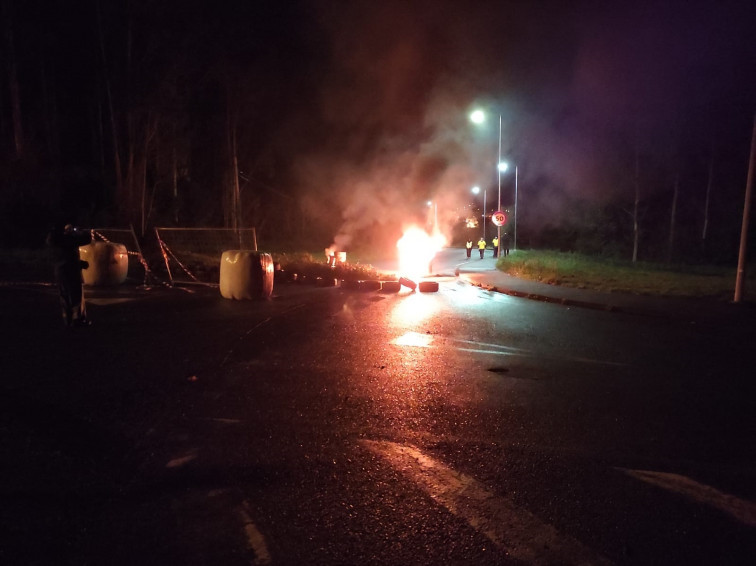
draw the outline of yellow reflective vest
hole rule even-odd
[[[486,244],[485,240],[482,239],[478,241],[478,246],[479,250],[484,250],[486,246]]]

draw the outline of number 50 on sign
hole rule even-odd
[[[505,213],[501,211],[497,211],[492,214],[492,222],[497,226],[503,226],[506,222],[507,217]]]

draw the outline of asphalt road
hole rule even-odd
[[[222,300],[216,289],[89,292],[93,327],[68,331],[59,324],[56,295],[49,288],[0,287],[0,305],[5,315],[0,358],[0,460],[4,472],[0,492],[0,564],[520,564],[618,563],[750,564],[756,553],[756,468],[752,328],[722,320],[714,329],[685,319],[648,317],[565,307],[497,294],[446,276],[438,293],[385,295],[292,285],[276,287],[276,298],[263,303]]]

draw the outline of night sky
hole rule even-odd
[[[756,97],[756,12],[749,2],[723,2],[353,1],[112,1],[52,2],[3,0],[4,45],[1,128],[3,200],[28,212],[38,204],[54,212],[62,197],[84,222],[123,222],[135,214],[114,191],[112,116],[125,163],[129,142],[148,139],[144,148],[151,223],[221,225],[220,195],[228,184],[228,133],[231,122],[236,126],[239,166],[248,181],[243,187],[244,223],[301,237],[298,214],[317,238],[332,239],[347,247],[354,238],[377,240],[417,214],[419,203],[438,201],[442,222],[449,225],[469,199],[469,186],[479,183],[495,198],[498,116],[502,116],[502,157],[519,168],[523,237],[560,222],[580,202],[623,208],[632,197],[634,161],[639,156],[647,224],[657,225],[667,212],[676,175],[687,204],[681,210],[681,224],[696,232],[710,165],[714,170],[713,208],[723,244],[730,245],[743,196]],[[15,149],[10,66],[16,68],[25,144],[21,155]],[[176,154],[180,197],[167,190],[168,156]],[[486,128],[475,128],[466,117],[478,105],[490,112]],[[503,204],[511,205],[513,180],[510,174],[502,178]],[[282,206],[294,220],[278,223]],[[110,83],[112,113],[105,88]]]

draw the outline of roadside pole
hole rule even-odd
[[[734,298],[735,303],[741,302],[742,298],[745,276],[747,249],[747,239],[749,224],[754,168],[756,165],[756,113],[754,118],[749,165],[746,188],[740,243]]]

